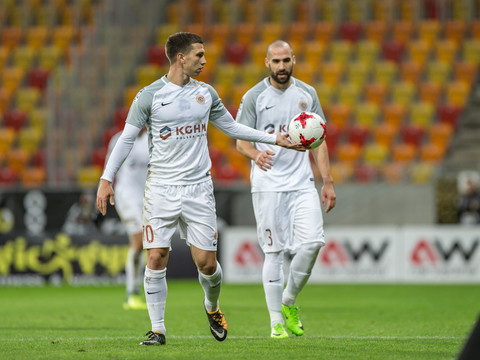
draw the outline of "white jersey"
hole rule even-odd
[[[237,122],[268,133],[280,132],[287,133],[289,123],[294,116],[303,111],[313,112],[324,116],[318,97],[313,87],[299,80],[292,77],[291,85],[287,89],[281,90],[274,87],[269,83],[269,78],[265,78],[246,93],[243,98],[236,117]],[[272,168],[267,171],[262,171],[252,160],[251,181],[251,192],[274,191],[292,191],[314,187],[314,179],[308,152],[299,152],[268,144],[255,143],[254,146],[260,151],[270,150],[275,153]]]
[[[136,139],[132,149],[120,168],[116,175],[115,184],[116,195],[121,194],[123,198],[138,199],[143,199],[145,184],[147,176],[147,170],[149,159],[148,144],[148,140],[146,132],[142,132]],[[108,148],[110,154],[112,151],[121,133],[117,133],[110,141]]]

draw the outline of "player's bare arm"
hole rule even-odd
[[[320,172],[323,181],[323,185],[321,191],[321,199],[322,203],[325,207],[325,212],[327,213],[335,207],[336,203],[336,194],[335,192],[333,178],[330,171],[330,166],[328,154],[328,150],[326,142],[323,142],[320,146],[312,150],[313,155],[317,166]]]
[[[260,151],[255,148],[251,142],[241,140],[237,140],[237,144],[236,146],[238,151],[244,156],[251,160],[255,161],[256,164],[261,170],[266,171],[270,169],[273,165],[273,156],[276,154],[273,152],[268,150],[264,151]]]
[[[106,215],[107,207],[107,202],[109,202],[113,207],[114,203],[114,191],[111,182],[104,179],[100,179],[99,186],[98,186],[96,203],[98,209],[102,215]]]

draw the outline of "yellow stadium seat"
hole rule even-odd
[[[0,46],[0,68],[1,70],[8,61],[10,56],[10,51],[7,47],[3,46]]]
[[[477,70],[477,64],[465,61],[461,61],[454,63],[454,81],[464,82],[470,86],[476,78]]]
[[[242,98],[247,91],[249,90],[250,86],[246,84],[240,83],[238,84],[234,84],[230,91],[231,91],[232,95],[232,104],[239,106]]]
[[[251,62],[258,66],[262,66],[265,67],[265,61],[268,44],[267,44],[263,42],[257,42],[250,45]]]
[[[438,41],[435,46],[435,54],[437,61],[439,61],[451,64],[456,58],[458,49],[458,44],[451,40],[441,40],[443,41]]]
[[[365,146],[363,152],[363,159],[365,163],[369,165],[378,166],[383,165],[387,161],[389,154],[389,149],[386,145],[375,143],[370,143]]]
[[[36,152],[42,139],[42,132],[38,129],[34,127],[27,126],[19,130],[18,138],[19,146],[22,149],[26,150],[28,154],[32,155],[35,151]]]
[[[24,77],[25,73],[24,69],[23,69],[19,67],[9,67],[3,69],[1,74],[3,86],[4,88],[13,93],[20,85]]]
[[[251,46],[249,45],[257,40],[257,24],[250,22],[245,22],[241,23],[238,23],[235,28],[233,32],[235,41],[240,43],[246,46]]]
[[[240,67],[232,64],[220,64],[216,70],[216,83],[224,86],[228,88],[232,87],[238,80],[239,73],[241,69]]]
[[[48,40],[49,30],[47,27],[43,26],[32,26],[27,29],[27,33],[26,37],[27,45],[32,48],[37,50],[43,47],[47,40]]]
[[[32,126],[38,129],[44,129],[46,128],[48,119],[51,114],[49,109],[47,108],[35,107],[37,108],[32,109],[29,114],[29,121]]]
[[[240,72],[240,77],[243,83],[244,83],[251,87],[259,82],[263,79],[268,76],[268,69],[263,65],[257,65],[253,63],[248,63],[243,66]]]
[[[289,40],[290,42],[299,43],[304,43],[306,38],[308,38],[311,31],[308,21],[293,21],[295,22],[291,22],[288,26],[288,31],[287,35],[289,36]]]
[[[355,116],[355,123],[372,129],[377,123],[380,112],[379,107],[377,104],[365,102],[361,102],[356,105],[354,110]]]
[[[138,66],[136,70],[136,85],[142,88],[148,85],[157,80],[161,77],[161,69],[159,66],[152,64],[143,64]]]
[[[428,43],[433,43],[438,39],[441,27],[441,26],[439,22],[435,20],[421,20],[418,25],[418,37],[424,41]]]
[[[336,93],[335,90],[336,89],[329,85],[323,82],[319,82],[315,84],[315,89],[319,98],[321,106],[323,107],[327,107],[331,104]]]
[[[410,105],[410,115],[411,123],[422,127],[427,128],[431,125],[435,111],[435,107],[431,104],[427,102],[415,102]]]
[[[393,142],[394,138],[395,137],[397,128],[393,125],[389,123],[385,122],[381,122],[373,128],[372,133],[373,131],[373,135],[374,141],[378,144],[379,144],[390,147]]]
[[[142,88],[137,85],[132,85],[125,90],[124,95],[124,106],[130,107],[135,97],[140,90]]]
[[[335,183],[338,184],[344,183],[350,181],[351,178],[354,172],[354,165],[348,162],[333,162],[331,165],[331,170],[332,176],[335,180]]]
[[[305,61],[315,66],[319,66],[319,64],[321,64],[324,59],[325,54],[328,46],[323,43],[315,41],[307,41],[305,44],[304,55]]]
[[[392,62],[388,61],[380,61],[372,65],[373,69],[373,80],[378,83],[382,83],[388,85],[390,85],[396,76],[398,72],[398,68],[396,64]]]
[[[351,61],[347,66],[346,70],[348,78],[350,82],[355,84],[360,87],[364,85],[367,80],[369,76],[371,67],[369,63],[358,61]]]
[[[40,90],[34,87],[26,87],[18,89],[16,96],[15,103],[17,108],[25,111],[29,113],[38,105],[41,99],[41,94]]]
[[[480,38],[478,39],[468,39],[463,42],[463,48],[462,50],[463,60],[476,64],[480,63]]]
[[[0,127],[0,153],[5,154],[6,154],[8,150],[12,147],[12,145],[16,139],[17,135],[14,129],[12,128],[4,127]]]
[[[53,70],[57,66],[59,62],[62,58],[63,54],[61,49],[53,45],[49,45],[51,46],[46,46],[39,49],[39,54],[38,59],[39,67],[49,70]]]
[[[353,45],[348,41],[343,40],[339,40],[332,43],[330,49],[330,56],[332,61],[340,63],[345,64],[349,61],[353,53]]]
[[[341,63],[337,62],[325,62],[319,67],[321,68],[322,78],[324,82],[331,86],[335,86],[339,83],[344,71],[344,67]]]
[[[469,86],[462,82],[453,82],[446,85],[446,99],[448,103],[459,106],[463,106],[467,102],[468,98],[469,90]]]
[[[71,26],[65,25],[61,26],[58,26],[53,29],[52,37],[53,45],[59,48],[60,49],[64,50],[70,45],[74,38],[75,34],[75,28]]]
[[[102,167],[98,166],[85,166],[81,168],[80,168],[77,173],[77,180],[78,184],[82,187],[87,187],[96,186],[101,175],[103,170]]]
[[[164,46],[169,36],[180,31],[180,27],[178,24],[174,23],[166,23],[157,27],[156,32],[156,43]]]
[[[432,61],[428,63],[426,70],[426,75],[427,81],[441,84],[445,84],[450,77],[452,68],[450,64],[444,62],[436,61]]]
[[[406,82],[400,82],[392,85],[391,93],[392,95],[392,101],[401,105],[408,106],[412,101],[416,95],[416,87],[414,84]]]
[[[327,44],[331,42],[331,41],[334,37],[337,31],[337,26],[335,22],[331,21],[322,21],[324,22],[319,22],[315,23],[313,33],[314,31],[314,39],[318,42],[325,44]]]
[[[296,66],[295,67],[295,75],[298,79],[307,83],[314,83],[316,79],[315,78],[317,74],[318,68],[317,66],[314,66],[307,62],[297,62]]]
[[[263,23],[260,27],[260,32],[262,41],[268,44],[272,43],[273,41],[283,39],[285,25],[281,23],[271,22],[265,22],[267,23]]]
[[[352,106],[356,104],[360,96],[361,88],[358,84],[350,82],[346,82],[348,83],[342,83],[338,88],[338,100],[340,103]]]
[[[430,54],[430,50],[431,46],[426,41],[422,40],[415,40],[408,43],[407,48],[409,59],[420,64],[425,64]]]
[[[360,40],[356,45],[356,57],[358,61],[363,62],[369,65],[373,64],[378,60],[380,52],[380,47],[379,43],[373,41],[365,40]]]
[[[409,176],[412,183],[417,184],[422,184],[431,182],[433,179],[435,169],[435,165],[431,163],[425,162],[420,162],[412,165],[409,170]]]
[[[3,114],[10,104],[10,103],[12,96],[12,91],[6,88],[2,87],[0,87],[0,114],[2,114]],[[1,115],[0,116],[1,119]]]

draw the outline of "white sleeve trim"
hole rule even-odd
[[[107,161],[103,174],[100,178],[112,182],[118,170],[125,160],[130,152],[139,133],[141,129],[133,125],[126,123],[124,128],[113,149]]]
[[[225,114],[216,119],[211,121],[213,124],[228,136],[232,138],[246,141],[255,142],[265,143],[275,145],[276,143],[276,134],[270,134],[254,129],[242,124],[236,122],[228,111]]]

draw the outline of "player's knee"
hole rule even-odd
[[[163,249],[159,248],[160,249],[148,249],[147,254],[147,265],[150,269],[155,270],[162,270],[166,267],[168,260],[168,247],[167,249]]]
[[[317,256],[320,250],[325,244],[323,241],[319,241],[317,242],[305,243],[301,245],[301,250],[306,254],[313,256]]]

